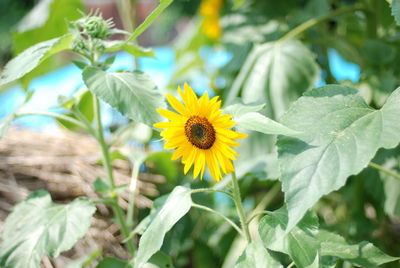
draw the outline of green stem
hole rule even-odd
[[[295,266],[295,263],[293,262],[289,264],[287,268],[291,268]]]
[[[101,148],[102,153],[103,157],[103,164],[106,169],[109,184],[112,190],[115,188],[115,183],[113,175],[109,152],[109,148],[104,138],[103,129],[101,118],[101,114],[100,105],[98,98],[94,96],[94,105],[95,117],[97,125],[97,129],[98,133],[96,137]],[[113,203],[112,208],[115,216],[117,220],[121,230],[123,237],[126,238],[129,236],[129,230],[126,223],[124,219],[124,214],[121,208],[118,203],[118,196],[112,198]],[[132,240],[126,241],[129,252],[133,255],[134,251],[135,251],[135,247]]]
[[[301,24],[290,31],[278,40],[278,42],[283,42],[296,37],[311,28],[318,24],[330,19],[344,14],[351,13],[357,11],[365,10],[365,9],[363,5],[353,5],[355,6],[346,7],[333,11],[330,13],[320,17],[311,19]]]
[[[372,162],[371,161],[368,165],[368,166],[384,173],[395,178],[400,180],[400,175],[387,169],[382,166]]]
[[[365,16],[366,16],[367,30],[368,38],[372,39],[376,39],[377,37],[377,27],[378,21],[377,14],[379,14],[379,2],[376,0],[372,0],[371,2],[370,0],[368,10],[364,10]]]
[[[37,115],[46,116],[58,119],[67,121],[71,123],[84,129],[86,129],[86,126],[77,120],[71,117],[60,114],[53,113],[49,112],[26,112],[24,113],[20,113],[16,114],[16,117],[19,117],[33,115]]]
[[[131,180],[129,188],[129,197],[127,214],[126,221],[128,226],[131,227],[133,226],[134,208],[135,204],[135,200],[137,193],[137,188],[139,172],[139,168],[141,164],[142,163],[138,161],[134,161],[132,171]]]
[[[132,33],[134,31],[136,24],[135,26],[136,14],[136,0],[118,0],[117,3],[118,11],[120,15],[122,21],[123,27],[125,30]],[[135,70],[139,70],[140,68],[139,64],[138,57],[134,56],[134,62]],[[131,7],[135,7],[134,9]]]
[[[221,217],[231,225],[238,233],[244,237],[245,237],[242,230],[241,230],[239,226],[238,226],[231,220],[227,217],[221,213],[208,207],[193,203],[192,202],[192,207],[204,210],[215,214]]]
[[[244,211],[241,198],[239,185],[238,182],[235,171],[232,173],[233,191],[233,195],[234,203],[235,203],[238,214],[240,220],[241,226],[245,235],[245,237],[248,243],[252,242],[251,241],[251,238],[247,222],[246,220]]]
[[[259,211],[255,213],[251,216],[249,218],[247,221],[247,224],[250,224],[252,220],[259,216],[268,214],[270,212],[268,211]]]
[[[233,199],[233,195],[228,192],[221,190],[206,188],[201,188],[197,189],[193,189],[191,192],[191,193],[208,192],[215,192],[222,193],[227,195],[231,198]]]

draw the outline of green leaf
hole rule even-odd
[[[251,112],[253,113],[248,113],[244,115],[234,119],[237,127],[247,130],[251,130],[260,132],[266,134],[278,135],[295,136],[300,134],[300,132],[291,129],[257,112]]]
[[[156,89],[156,85],[153,83],[148,75],[141,73],[122,72],[120,73],[108,73],[93,67],[88,67],[84,69],[83,75],[83,79],[87,87],[97,96],[119,111],[119,112],[133,120],[144,123],[151,126],[155,123],[163,120],[156,110],[158,108],[165,108],[166,106],[163,95]]]
[[[261,110],[266,105],[260,105],[254,104],[246,105],[238,103],[229,106],[224,109],[226,113],[233,115],[233,120],[236,122],[235,127],[246,130],[257,131],[266,134],[295,136],[299,134],[300,132],[291,129],[257,112]]]
[[[376,65],[389,63],[393,61],[395,59],[396,53],[396,49],[382,41],[378,40],[367,40],[363,45],[361,48],[361,53],[364,58],[372,65]]]
[[[233,116],[233,118],[237,118],[248,113],[253,112],[258,112],[262,110],[265,106],[265,104],[249,103],[251,104],[235,103],[224,108],[224,112]]]
[[[124,41],[117,40],[113,40],[111,41],[103,41],[104,46],[105,45],[107,53],[108,52],[114,52],[122,50],[124,50],[130,54],[137,57],[155,57],[155,55],[154,51],[150,48],[144,48],[137,45],[131,43],[127,43]]]
[[[259,227],[259,233],[265,247],[271,250],[277,251],[289,254],[298,267],[318,267],[318,261],[319,257],[318,253],[319,249],[319,244],[315,237],[318,230],[318,218],[310,212],[300,221],[298,225],[293,228],[290,232],[286,232],[288,220],[288,213],[286,207],[283,207],[275,211],[269,213],[261,219]]]
[[[234,0],[234,5],[233,9],[238,9],[242,6],[245,1],[246,0]]]
[[[157,252],[157,253],[152,256],[148,263],[144,265],[144,268],[174,268],[171,257],[160,251]]]
[[[288,107],[290,102],[295,100],[305,91],[311,88],[316,82],[319,77],[319,68],[314,59],[314,55],[304,46],[299,41],[293,40],[281,43],[277,42],[273,43],[271,42],[256,46],[249,55],[231,89],[227,98],[227,103],[231,102],[239,93],[242,88],[242,98],[245,103],[258,102],[266,102],[267,114],[274,118],[279,118]]]
[[[122,260],[115,258],[107,257],[100,261],[96,268],[132,268],[132,266],[128,263]]]
[[[368,268],[371,267],[371,268],[379,266],[385,263],[391,262],[400,259],[397,257],[392,257],[387,255],[370,243],[365,241],[360,243],[356,245],[352,245],[348,244],[344,238],[339,235],[321,229],[318,233],[317,237],[321,244],[321,255],[326,256],[334,256],[347,261],[357,266]]]
[[[41,0],[19,23],[16,32],[13,33],[14,45],[14,52],[18,54],[28,48],[38,43],[64,35],[68,32],[68,28],[67,21],[72,21],[81,17],[83,15],[79,12],[84,10],[83,0]]]
[[[71,35],[64,35],[64,36],[45,41],[37,44],[27,49],[20,54],[9,62],[5,66],[4,70],[0,76],[0,86],[9,83],[18,79],[22,77],[26,74],[30,72],[46,59],[52,55],[61,51],[69,49],[71,40]]]
[[[391,7],[392,9],[392,14],[394,17],[397,24],[398,25],[400,25],[400,0],[393,0],[392,3]]]
[[[84,256],[78,259],[72,261],[68,263],[65,267],[66,268],[83,268],[87,267],[96,259],[101,256],[102,252],[98,249],[94,251],[87,256]]]
[[[178,166],[177,166],[175,161],[171,160],[172,154],[171,152],[156,152],[149,154],[145,161],[152,163],[154,168],[153,167],[152,172],[156,174],[160,174],[166,177],[166,179],[170,182],[175,182],[179,172]]]
[[[171,193],[163,206],[141,237],[137,254],[137,258],[135,260],[135,267],[141,268],[151,257],[154,254],[161,248],[165,235],[175,224],[181,218],[189,211],[192,203],[191,196],[191,190],[181,186],[177,186]]]
[[[160,0],[160,2],[158,6],[149,14],[143,22],[143,23],[138,26],[132,34],[126,41],[127,43],[135,39],[151,25],[164,10],[165,9],[174,1],[172,0]]]
[[[52,202],[49,193],[42,191],[37,191],[32,194],[26,199],[14,207],[13,212],[7,217],[2,235],[3,242],[0,247],[0,267],[15,267],[34,268],[39,267],[40,262],[43,255],[48,255],[51,257],[57,257],[63,251],[69,250],[85,233],[89,227],[91,223],[92,216],[96,209],[94,205],[88,200],[79,198],[69,204],[65,205],[56,204]]]
[[[283,268],[283,266],[270,255],[261,242],[253,242],[248,245],[244,253],[240,257],[236,263],[235,268],[247,268],[251,267],[264,268]]]
[[[292,229],[300,220],[308,209],[312,207],[321,197],[343,186],[350,175],[357,174],[368,164],[380,147],[393,148],[400,142],[398,118],[400,118],[400,88],[393,92],[382,109],[377,110],[370,108],[358,94],[356,90],[348,87],[329,85],[309,91],[292,105],[289,110],[282,118],[282,123],[288,127],[298,131],[303,131],[300,139],[280,136],[277,143],[281,173],[281,179],[289,214],[288,230]]]

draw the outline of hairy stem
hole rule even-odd
[[[109,147],[106,142],[104,138],[103,129],[101,118],[101,114],[100,105],[98,98],[94,95],[94,104],[95,116],[97,127],[98,133],[96,137],[101,148],[102,153],[103,157],[103,164],[106,170],[109,184],[112,190],[115,188],[115,180],[114,180],[112,167],[109,152]],[[118,203],[118,195],[112,197],[112,207],[113,211],[121,230],[123,237],[126,238],[129,236],[129,230],[126,223],[124,219],[124,214],[121,208]],[[126,241],[129,252],[132,256],[135,250],[135,247],[132,240]]]
[[[117,3],[118,10],[123,26],[123,28],[127,31],[131,33],[133,32],[136,26],[136,0],[118,0]],[[134,65],[135,70],[139,70],[140,69],[138,57],[134,56]],[[134,43],[138,43],[135,41],[134,39]]]
[[[389,170],[378,164],[371,162],[367,165],[370,167],[375,169],[388,175],[400,180],[400,174],[398,174]]]
[[[215,192],[222,193],[229,196],[229,197],[233,199],[233,195],[226,191],[214,189],[208,188],[201,188],[197,189],[193,189],[191,192],[191,193],[208,192]]]
[[[241,230],[239,226],[238,226],[230,219],[221,213],[208,207],[193,203],[192,202],[192,207],[207,211],[215,214],[221,217],[231,225],[238,233],[244,237],[243,231]]]
[[[60,114],[48,112],[26,112],[24,113],[20,113],[16,114],[16,117],[20,117],[32,115],[38,115],[51,117],[57,119],[66,121],[80,127],[84,129],[86,129],[86,127],[84,124],[77,120],[71,117]]]
[[[339,9],[335,10],[330,13],[320,17],[311,19],[301,24],[290,31],[278,40],[278,42],[281,42],[289,40],[294,38],[311,28],[318,24],[330,19],[344,14],[351,13],[357,11],[365,10],[364,6],[362,5],[355,5],[353,6],[346,7]]]
[[[232,173],[233,193],[233,197],[240,221],[242,229],[245,235],[245,237],[248,243],[252,242],[251,241],[251,238],[248,225],[246,220],[244,211],[241,198],[239,185],[238,182],[235,171]]]

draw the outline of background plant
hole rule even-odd
[[[154,21],[173,1],[162,0],[153,12],[138,26],[120,30],[96,12],[84,16],[77,11],[81,1],[69,2],[68,22],[62,27],[53,27],[56,21],[65,20],[54,3],[62,5],[63,1],[42,1],[39,5],[47,8],[48,18],[15,35],[17,56],[6,65],[0,76],[0,86],[6,87],[19,80],[27,90],[27,103],[33,93],[28,84],[32,78],[57,66],[51,63],[56,53],[69,50],[80,58],[74,62],[81,70],[85,87],[68,99],[63,99],[57,112],[40,113],[59,119],[62,124],[76,131],[83,131],[96,138],[103,156],[102,162],[107,172],[107,179],[99,178],[93,187],[103,196],[100,200],[78,199],[69,204],[54,204],[46,192],[36,192],[16,206],[6,222],[2,236],[0,263],[6,267],[37,267],[43,255],[55,257],[62,251],[69,249],[87,231],[97,201],[111,206],[132,259],[125,261],[109,258],[94,260],[98,267],[109,267],[113,265],[141,267],[151,263],[157,267],[274,267],[374,267],[382,265],[397,267],[400,251],[398,246],[399,188],[400,97],[398,60],[399,55],[398,26],[400,22],[400,2],[371,0],[359,1],[225,1],[215,14],[222,29],[220,36],[207,36],[205,25],[206,16],[200,13],[173,44],[176,54],[176,68],[167,90],[174,93],[177,85],[195,78],[198,73],[206,77],[210,89],[223,98],[224,111],[233,115],[237,128],[250,133],[239,149],[241,157],[235,162],[236,173],[215,184],[208,180],[192,182],[190,178],[182,175],[181,167],[171,161],[169,152],[153,152],[149,143],[121,156],[132,163],[132,177],[130,185],[116,185],[112,170],[112,138],[108,139],[101,118],[100,99],[130,119],[128,126],[139,122],[149,125],[161,121],[155,109],[166,107],[162,91],[157,89],[150,76],[141,72],[139,63],[134,71],[109,72],[114,59],[109,53],[124,49],[136,58],[154,56],[153,51],[137,46],[137,39]],[[139,210],[134,205],[139,167],[164,175],[168,180],[160,189],[165,195],[155,199],[151,211]],[[343,80],[332,67],[332,53],[337,53],[360,69],[359,79]],[[202,54],[205,45],[229,51],[232,57],[228,64],[218,69],[212,68]],[[23,106],[1,120],[0,136],[5,135],[10,123],[16,118],[37,112],[25,112]],[[119,192],[128,190],[130,194],[128,210],[123,212],[118,202]],[[114,138],[129,127],[123,125],[111,132]],[[170,7],[172,13],[187,4],[178,2]],[[115,34],[122,36],[121,40],[109,40]],[[85,265],[99,257],[88,256]],[[153,131],[152,140],[160,140],[157,132]],[[126,5],[130,1],[120,1],[121,6]]]

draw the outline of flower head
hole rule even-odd
[[[207,91],[199,100],[191,87],[185,83],[183,92],[179,87],[178,90],[183,101],[183,103],[168,93],[167,98],[172,107],[176,112],[168,110],[162,109],[157,110],[160,114],[171,121],[165,122],[161,122],[154,125],[156,127],[162,129],[161,135],[166,141],[164,149],[176,149],[172,156],[172,160],[182,158],[185,174],[189,171],[192,165],[194,165],[194,178],[200,176],[202,179],[207,164],[212,177],[216,181],[221,180],[223,173],[229,173],[235,171],[231,160],[235,160],[238,155],[231,147],[241,145],[233,140],[244,138],[248,134],[239,133],[229,129],[234,126],[235,122],[231,120],[232,115],[223,115],[220,109],[221,101],[216,97],[209,99]]]

